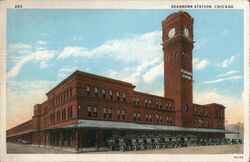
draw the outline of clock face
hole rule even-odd
[[[184,30],[184,35],[188,37],[189,35],[189,31],[187,27],[185,27]]]
[[[168,37],[170,38],[174,36],[175,34],[175,28],[171,28],[168,33]]]

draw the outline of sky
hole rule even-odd
[[[33,105],[46,101],[46,93],[74,71],[78,70],[126,81],[136,85],[135,90],[163,96],[163,54],[161,44],[161,22],[170,14],[178,10],[166,9],[115,9],[23,9],[19,10],[7,9],[7,61],[6,65],[7,87],[7,129],[32,118],[33,112]],[[226,124],[242,122],[244,113],[242,100],[243,82],[243,10],[216,10],[186,10],[194,19],[194,38],[195,42],[193,52],[193,79],[194,103],[203,104],[218,102],[226,106]]]

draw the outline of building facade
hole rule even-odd
[[[188,134],[200,137],[219,137],[223,138],[227,132],[224,127],[225,111],[225,106],[215,103],[201,105],[193,103],[192,56],[193,42],[193,18],[186,12],[180,11],[169,16],[162,22],[162,47],[164,55],[164,97],[135,91],[135,86],[130,83],[125,82],[80,71],[76,71],[60,83],[47,93],[47,100],[40,104],[36,104],[33,109],[34,113],[32,119],[11,129],[7,130],[7,141],[15,141],[19,139],[24,139],[29,141],[33,144],[51,146],[71,147],[77,149],[87,147],[105,146],[106,139],[113,136],[142,135],[162,135],[166,134],[175,135],[184,135]]]

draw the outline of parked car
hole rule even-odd
[[[122,152],[125,150],[129,149],[128,148],[125,142],[125,139],[122,137],[111,137],[110,139],[109,137],[107,144],[110,150],[118,150]]]

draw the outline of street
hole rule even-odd
[[[239,154],[243,153],[243,144],[239,144],[241,145],[227,145],[207,146],[187,147],[178,148],[170,149],[147,150],[137,151],[127,151],[123,152],[122,153],[127,154],[235,154],[233,153]],[[40,147],[28,145],[20,144],[7,143],[7,153],[16,154],[74,154],[74,152],[68,150],[68,151],[64,149],[60,149],[50,148],[42,146]],[[121,152],[117,151],[97,151],[99,152],[93,151],[95,152],[88,152],[86,153],[96,154],[100,154],[98,153],[105,154],[115,154],[119,153],[120,154]]]

